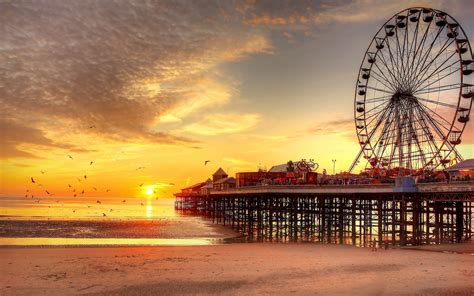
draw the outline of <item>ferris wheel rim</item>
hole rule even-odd
[[[364,65],[368,57],[371,52],[369,51],[377,42],[377,38],[381,39],[383,38],[378,37],[381,31],[387,28],[387,24],[395,28],[397,34],[398,34],[398,26],[399,22],[395,21],[395,25],[391,24],[395,18],[396,21],[402,14],[406,14],[406,23],[405,34],[408,34],[408,18],[412,15],[417,14],[417,30],[423,13],[430,13],[432,18],[426,30],[428,31],[434,17],[441,17],[446,23],[440,28],[438,33],[433,42],[434,43],[443,29],[448,27],[452,34],[454,25],[465,38],[469,54],[470,61],[472,62],[473,58],[471,45],[464,30],[458,21],[449,14],[441,10],[423,7],[412,7],[400,11],[388,19],[379,29],[372,38],[366,50],[360,65],[356,85],[354,97],[354,123],[358,140],[365,158],[369,159],[370,156],[375,154],[375,148],[369,137],[368,125],[366,119],[366,110],[363,111],[363,120],[364,124],[363,129],[359,129],[358,121],[362,119],[357,113],[357,106],[361,101],[358,95],[358,90],[361,84],[361,74],[364,69]],[[454,152],[456,157],[460,157],[459,153],[456,151],[455,146],[449,143],[449,137],[453,132],[454,127],[459,114],[464,85],[463,64],[465,60],[459,46],[457,31],[450,44],[454,42],[458,52],[459,66],[460,78],[457,97],[457,103],[456,108],[452,117],[450,126],[439,147],[436,152],[431,157],[429,161],[426,161],[422,167],[423,169],[430,165],[435,163],[436,158],[440,158],[441,153],[445,147],[449,147],[449,152],[441,159],[433,169],[437,168],[446,159]],[[467,125],[467,121],[459,125],[462,126],[455,131],[459,134],[459,140],[462,135]],[[469,119],[470,110],[472,109],[473,100],[470,98],[467,114],[467,118]],[[370,74],[368,79],[366,77],[365,88],[366,91],[369,84]],[[383,46],[375,51],[374,58],[382,50]],[[367,99],[367,93],[364,93],[363,98],[364,107]],[[381,45],[389,37],[387,33],[383,39]],[[370,73],[375,62],[370,63],[369,73]],[[430,60],[430,65],[437,58]],[[438,87],[438,93],[441,92],[441,87]],[[431,53],[432,46],[431,45],[430,51],[425,54]],[[365,153],[367,149],[372,153]],[[402,167],[401,162],[400,162],[398,167]],[[409,48],[412,49],[413,43]],[[413,61],[414,63],[415,56],[413,56]],[[361,133],[365,131],[365,135]],[[453,22],[448,22],[449,19]],[[419,152],[422,152],[421,147]],[[399,41],[397,36],[397,43]]]

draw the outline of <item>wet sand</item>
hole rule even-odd
[[[462,254],[396,249],[372,251],[368,249],[341,245],[250,243],[185,247],[138,247],[66,248],[62,247],[34,248],[0,248],[1,268],[0,295],[188,295],[204,294],[271,295],[275,294],[316,295],[474,295],[474,255],[467,253]]]

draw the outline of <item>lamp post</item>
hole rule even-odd
[[[333,175],[335,175],[335,169],[336,161],[338,160],[334,159],[332,160],[333,164]]]

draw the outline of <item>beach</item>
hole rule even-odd
[[[275,294],[312,295],[474,295],[474,259],[471,243],[461,248],[465,253],[440,252],[431,250],[427,251],[392,249],[373,252],[369,249],[343,245],[325,245],[310,243],[279,244],[273,243],[243,243],[201,246],[109,247],[0,247],[1,268],[0,295],[200,295],[209,294],[232,295],[271,295]]]

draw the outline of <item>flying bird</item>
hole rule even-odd
[[[145,184],[143,183],[139,184],[139,187],[141,187]]]
[[[39,171],[43,174],[46,172],[42,170],[43,171]]]
[[[104,218],[105,216],[106,218],[106,214],[104,213],[102,213]]]
[[[74,194],[74,197],[77,197],[77,194]]]
[[[72,187],[69,183],[68,186],[70,189]]]
[[[73,209],[72,212],[75,213],[76,211],[76,209]]]
[[[84,175],[84,179],[87,179],[87,175]]]
[[[49,195],[50,195],[50,193],[47,189],[45,192]]]
[[[36,183],[33,177],[31,177],[31,181],[32,183]]]
[[[144,169],[146,167],[143,166],[141,166],[136,169],[137,170]]]
[[[107,189],[106,192],[110,192],[110,189]]]
[[[92,188],[96,191],[97,191],[97,188],[95,187]]]
[[[123,200],[122,203],[126,202],[126,200]]]
[[[142,204],[141,202],[141,206],[144,206],[143,202]]]
[[[85,193],[84,188],[81,193],[82,194],[84,194]]]
[[[92,165],[94,161],[92,161],[91,160],[90,165]]]
[[[72,156],[68,154],[67,156],[72,160],[73,160],[73,157]]]
[[[80,183],[82,181],[79,177],[78,180]]]
[[[96,203],[101,204],[101,200],[100,202],[98,199]]]
[[[206,160],[204,163],[204,165],[208,165],[206,164],[210,162],[210,160]]]
[[[95,128],[96,126],[95,125],[91,125],[90,127],[89,125],[89,129]]]
[[[110,209],[110,212],[114,211],[112,210],[114,209]]]
[[[174,186],[176,184],[172,183],[169,183],[169,185]]]

